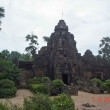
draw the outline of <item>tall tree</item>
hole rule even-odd
[[[100,47],[99,54],[104,58],[108,60],[110,60],[110,37],[105,37],[101,40],[101,44],[98,46]]]
[[[4,13],[5,11],[3,7],[0,7],[0,26],[1,24],[1,18],[5,16]],[[1,27],[0,29],[1,31]]]
[[[6,49],[7,50],[3,50],[1,53],[1,54],[5,59],[9,59],[10,57],[10,52]]]
[[[13,63],[17,65],[19,60],[21,59],[21,54],[19,52],[15,51],[11,51],[10,58],[10,59]]]
[[[35,34],[31,33],[33,34],[28,34],[26,37],[26,41],[30,42],[29,43],[29,46],[25,48],[25,52],[26,50],[27,52],[32,54],[33,57],[36,53],[37,48],[36,45],[38,46],[39,45],[37,41],[38,39],[38,38]]]

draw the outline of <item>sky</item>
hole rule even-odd
[[[4,7],[5,9],[5,16],[2,20],[2,26],[1,24],[2,29],[0,32],[0,51],[7,49],[10,51],[18,51],[22,53],[26,52],[25,51],[25,47],[29,45],[28,44],[25,40],[25,36],[28,34],[32,33],[32,32],[38,36],[38,41],[39,45],[38,49],[42,48],[41,47],[46,45],[46,44],[43,40],[43,36],[49,36],[50,38],[51,33],[54,32],[54,28],[57,24],[60,19],[64,19],[69,28],[69,32],[70,32],[75,35],[75,40],[77,43],[76,47],[77,45],[78,52],[82,54],[83,55],[86,50],[89,49],[93,52],[94,55],[97,55],[98,53],[100,41],[103,37],[110,36],[110,0],[0,0],[0,6]],[[62,15],[62,10],[63,12],[63,18]]]

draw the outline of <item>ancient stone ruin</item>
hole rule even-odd
[[[96,77],[100,79],[105,80],[110,78],[109,71],[110,73],[110,67],[107,63],[107,66],[103,60],[102,62],[99,58],[95,59],[91,52],[88,49],[82,57],[80,53],[78,53],[76,46],[76,42],[74,39],[74,35],[70,33],[68,27],[65,22],[64,20],[60,20],[55,28],[53,33],[51,35],[49,40],[47,44],[47,46],[42,47],[38,53],[38,54],[35,55],[35,57],[33,65],[31,63],[30,66],[31,66],[29,70],[25,68],[28,66],[29,68],[29,63],[25,63],[24,69],[27,71],[30,71],[32,75],[30,76],[36,77],[34,76],[39,77],[46,76],[53,80],[56,79],[61,79],[71,90],[76,91],[75,93],[77,93],[78,80],[79,82],[80,80],[80,90],[82,87],[82,89],[84,88],[88,90],[89,85],[90,86],[87,81],[88,80],[92,78]],[[29,76],[28,74],[27,76]]]
[[[68,27],[65,22],[64,20],[60,20],[57,26],[55,26],[55,28],[54,33],[51,34],[50,39],[47,45],[47,47],[42,47],[38,54],[35,57],[35,61],[34,65],[35,71],[35,75],[37,76],[41,75],[48,76],[52,79],[62,79],[65,84],[70,85],[72,84],[70,83],[74,83],[78,76],[78,54],[76,46],[76,43],[74,39],[74,35],[72,34],[68,31]]]

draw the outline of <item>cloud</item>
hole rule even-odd
[[[109,0],[104,1],[104,0],[75,0],[1,0],[1,6],[5,7],[6,11],[6,14],[5,12],[6,17],[2,19],[2,30],[0,33],[0,52],[4,49],[15,50],[22,52],[24,52],[25,48],[28,44],[25,41],[25,36],[31,32],[33,31],[39,38],[38,40],[39,44],[39,48],[47,44],[43,41],[42,37],[45,36],[50,36],[53,31],[55,26],[62,17],[62,10],[64,14],[63,18],[66,22],[66,23],[69,27],[69,31],[75,35],[75,39],[77,43],[77,47],[79,52],[83,54],[86,50],[87,49],[91,49],[95,55],[96,54],[99,48],[99,46],[98,48],[101,39],[106,36],[110,36],[110,30],[109,32],[110,26],[110,16],[109,12],[110,8],[109,6],[110,2]]]

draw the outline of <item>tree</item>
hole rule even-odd
[[[22,54],[16,51],[11,51],[10,58],[10,59],[13,63],[17,65],[19,60],[20,60],[22,56],[20,55]]]
[[[10,55],[10,52],[6,49],[7,50],[3,50],[1,53],[1,54],[5,59],[9,59]]]
[[[3,79],[9,79],[15,81],[13,82],[18,82],[18,78],[20,70],[19,70],[17,66],[10,61],[2,58],[1,56],[0,58],[0,80]]]
[[[48,43],[50,39],[49,37],[45,36],[43,37],[44,41]]]
[[[99,54],[105,59],[110,60],[110,37],[105,37],[101,40],[101,44],[98,46],[100,47]]]
[[[29,33],[26,37],[26,41],[30,42],[29,43],[29,46],[25,48],[25,52],[26,51],[32,54],[33,57],[36,53],[37,48],[36,45],[38,46],[39,45],[37,41],[38,37],[36,35],[32,34],[29,35]]]
[[[3,7],[0,7],[0,19],[5,16],[4,13],[5,11]],[[0,26],[1,24],[1,19],[0,21]],[[0,29],[1,31],[1,27]]]
[[[32,59],[30,53],[25,53],[27,54],[22,54],[22,56],[20,60],[29,61],[33,60]]]

